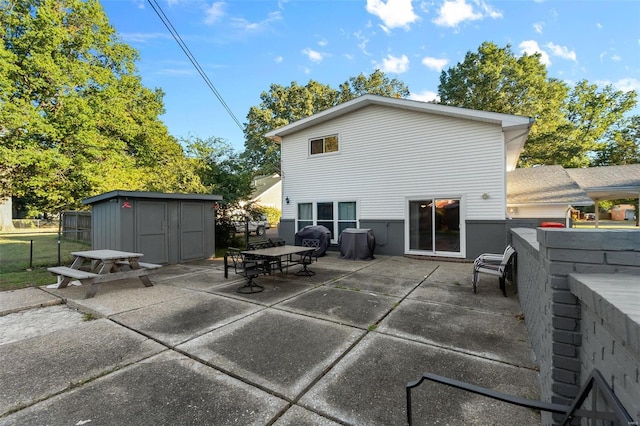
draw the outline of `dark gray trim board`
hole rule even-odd
[[[482,253],[502,253],[509,242],[509,229],[516,227],[536,228],[542,222],[548,220],[538,219],[520,219],[516,220],[466,220],[466,259],[474,259]],[[360,228],[369,228],[373,230],[376,240],[375,254],[386,255],[396,255],[401,256],[405,254],[404,227],[404,220],[365,219],[360,221]],[[295,239],[295,220],[289,219],[282,219],[278,228],[279,236],[286,240],[288,244],[292,244]],[[552,218],[548,221],[558,221]]]

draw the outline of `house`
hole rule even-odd
[[[529,117],[480,111],[403,99],[365,95],[269,132],[265,136],[281,144],[282,194],[284,200],[279,232],[287,241],[292,242],[296,231],[307,225],[323,225],[329,228],[333,244],[343,229],[355,227],[372,229],[376,239],[376,253],[392,255],[410,254],[453,257],[470,259],[485,251],[502,252],[507,239],[506,192],[506,172],[515,168],[533,122]]]
[[[617,221],[630,220],[632,221],[635,220],[635,206],[628,204],[624,204],[620,205],[616,205],[611,208],[611,220]]]
[[[255,178],[253,184],[253,190],[250,201],[258,205],[265,207],[272,207],[281,210],[282,208],[282,192],[281,179],[279,174],[275,174],[268,176],[263,176]]]

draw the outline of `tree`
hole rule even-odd
[[[536,121],[530,134],[526,149],[531,145],[551,134],[565,121],[562,111],[563,104],[569,89],[562,81],[547,77],[546,67],[541,63],[539,54],[527,55],[516,57],[509,46],[501,48],[490,42],[483,42],[477,52],[467,52],[463,61],[441,73],[438,91],[441,103],[473,109],[534,117]]]
[[[210,138],[205,140],[197,138],[183,141],[190,159],[194,164],[196,173],[209,192],[222,195],[224,201],[217,203],[216,214],[216,243],[218,247],[227,247],[232,244],[235,234],[235,227],[232,216],[242,207],[241,202],[248,200],[253,190],[253,172],[234,150],[228,142],[219,138]]]
[[[253,171],[247,167],[245,163],[227,141],[219,138],[210,138],[205,140],[197,138],[184,141],[189,158],[194,162],[196,173],[209,193],[214,193],[223,197],[223,204],[237,206],[240,202],[248,199],[252,193]]]
[[[593,166],[636,164],[640,163],[640,116],[636,115],[623,121],[608,133],[606,142],[597,151],[592,163]]]
[[[539,164],[560,164],[566,167],[585,167],[592,163],[595,156],[608,145],[604,140],[615,128],[624,125],[624,114],[631,110],[636,104],[636,93],[632,91],[628,92],[616,91],[609,84],[600,90],[596,85],[583,80],[577,83],[571,90],[563,105],[562,110],[565,119],[563,123],[558,126],[554,132],[539,137],[526,147],[521,162],[528,165]]]
[[[343,83],[338,90],[334,89],[327,85],[311,80],[305,86],[301,86],[294,82],[288,87],[272,84],[269,91],[261,93],[260,97],[261,101],[260,105],[251,107],[247,116],[248,122],[245,127],[245,150],[242,156],[257,173],[268,174],[280,171],[280,148],[278,144],[264,137],[265,133],[332,107],[357,97],[368,93],[394,97],[406,97],[409,93],[408,88],[400,81],[396,79],[389,79],[381,70],[377,70],[367,77],[362,74],[356,77],[352,77]]]
[[[0,199],[15,196],[29,200],[29,208],[33,211],[54,212],[64,208],[77,208],[83,198],[113,189],[141,190],[150,188],[203,190],[194,174],[180,182],[165,172],[177,165],[184,166],[184,153],[176,140],[168,135],[167,129],[157,117],[163,113],[162,91],[144,88],[134,66],[139,54],[126,44],[120,42],[97,0],[4,0],[0,26],[3,41],[0,45],[0,141]]]
[[[635,92],[622,93],[607,86],[602,89],[583,80],[570,89],[564,82],[547,77],[546,67],[541,63],[539,54],[516,57],[508,45],[502,49],[492,43],[484,42],[476,52],[468,52],[462,62],[451,68],[442,72],[438,89],[441,103],[481,110],[512,114],[530,116],[536,120],[520,159],[520,166],[530,166],[540,164],[559,164],[569,167],[587,166],[594,152],[601,148],[601,139],[635,104]]]

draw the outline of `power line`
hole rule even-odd
[[[242,125],[208,77],[173,25],[156,0],[147,0],[155,12],[176,41],[182,50],[204,80],[207,85],[240,129],[242,131],[244,130]]]

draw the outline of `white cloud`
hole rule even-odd
[[[423,58],[422,63],[424,65],[428,68],[439,72],[440,71],[448,64],[449,60],[447,59],[441,59],[430,57],[427,57]]]
[[[611,58],[612,61],[618,62],[622,59],[619,55],[615,54],[617,55],[613,55]]]
[[[190,75],[194,74],[194,70],[192,69],[178,69],[166,68],[158,71],[158,74],[171,75],[175,76],[186,75]]]
[[[571,60],[575,62],[576,60],[576,55],[575,51],[571,51],[565,46],[560,46],[550,42],[545,45],[551,52],[554,56],[558,56],[564,59]]]
[[[263,30],[273,23],[282,19],[281,11],[276,11],[274,12],[270,12],[264,20],[256,22],[251,22],[243,18],[235,18],[231,20],[231,24],[233,27],[248,31],[258,32]]]
[[[540,48],[537,42],[533,40],[527,40],[522,42],[518,46],[523,54],[534,55],[532,54],[539,53],[540,55],[540,61],[546,66],[552,65],[548,54]]]
[[[408,71],[409,67],[409,60],[407,56],[403,55],[400,57],[395,57],[389,54],[383,61],[380,68],[383,72],[388,72],[395,73],[399,74]]]
[[[160,38],[165,39],[170,39],[172,35],[165,33],[121,33],[120,36],[122,40],[128,43],[145,43],[151,40]]]
[[[596,22],[596,26],[598,29],[602,29],[603,28],[602,24],[598,22],[597,24]]]
[[[321,39],[323,40],[318,41],[318,45],[322,47],[324,47],[328,45],[328,43],[325,39]]]
[[[617,89],[626,92],[634,90],[640,93],[640,81],[636,78],[625,78],[613,83],[613,86]]]
[[[543,31],[544,24],[543,22],[533,23],[533,27],[536,32],[541,34]]]
[[[387,33],[389,29],[398,28],[408,29],[410,24],[415,22],[420,18],[413,12],[412,0],[387,0],[386,3],[382,0],[367,0],[366,11],[378,17],[382,20],[383,24],[382,28]]]
[[[605,51],[601,52],[599,56],[600,60],[601,64],[602,63],[604,59],[607,55],[607,53],[608,52]]]
[[[226,3],[222,2],[214,2],[211,6],[205,10],[205,24],[210,25],[214,24],[222,18],[225,14]]]
[[[436,25],[448,27],[455,27],[462,22],[478,20],[488,17],[495,19],[501,18],[502,14],[499,10],[494,9],[482,0],[476,0],[472,3],[468,3],[467,0],[445,0],[438,11],[438,15],[433,21]],[[474,3],[476,7],[474,9]]]
[[[274,62],[278,63],[282,63],[284,59],[282,56],[277,56],[274,58]]]
[[[323,60],[323,54],[319,52],[309,48],[302,49],[302,53],[306,55],[309,59],[310,60],[314,62],[319,63]]]
[[[439,102],[440,98],[436,92],[426,90],[421,92],[415,93],[410,93],[408,97],[408,99],[425,102],[434,102],[432,101]]]
[[[362,53],[366,55],[370,55],[370,53],[366,50],[369,39],[365,36],[359,31],[355,33],[354,34],[354,35],[358,41],[358,45],[357,43],[358,48],[362,51]]]

